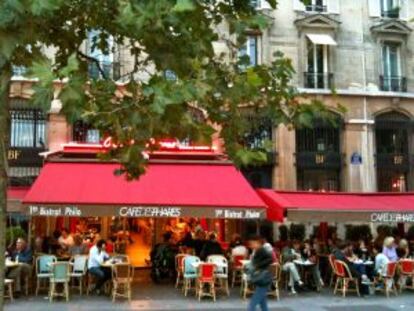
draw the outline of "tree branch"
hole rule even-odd
[[[95,58],[84,53],[78,50],[77,53],[79,56],[87,60],[92,62],[97,66],[98,70],[102,77],[102,78],[106,80],[108,78],[105,73],[102,67],[101,66],[100,61]]]

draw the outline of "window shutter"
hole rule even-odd
[[[381,0],[369,0],[369,16],[372,17],[379,17],[381,16],[381,12],[380,3]]]
[[[293,0],[293,9],[296,11],[305,11],[305,7],[304,3],[300,0]]]
[[[327,11],[330,13],[336,14],[340,14],[340,5],[339,0],[328,0],[327,3]]]
[[[400,19],[407,21],[410,19],[409,6],[409,0],[400,0]]]

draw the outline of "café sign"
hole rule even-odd
[[[414,213],[408,213],[410,212],[405,213],[401,212],[381,212],[379,213],[372,213],[371,216],[371,222],[378,223],[414,223]]]
[[[76,217],[92,217],[115,216],[133,218],[156,218],[197,217],[225,219],[262,219],[266,218],[266,213],[265,209],[233,208],[196,207],[157,206],[120,206],[102,205],[64,206],[53,206],[31,205],[27,207],[27,213],[32,216],[61,217],[59,216]]]

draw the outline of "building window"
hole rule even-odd
[[[379,0],[381,5],[381,15],[382,17],[395,18],[399,18],[400,5],[399,0]]]
[[[11,126],[10,139],[10,147],[37,148],[45,148],[45,139],[46,133],[45,129],[46,125],[46,122],[44,114],[41,110],[33,109],[14,109],[10,111]]]
[[[100,142],[100,135],[98,130],[93,128],[87,123],[83,121],[76,121],[73,125],[73,140],[80,143],[96,143],[96,144]]]
[[[87,54],[97,60],[101,69],[102,69],[103,73],[98,69],[98,63],[91,61],[88,66],[89,77],[93,79],[100,79],[104,78],[117,79],[120,77],[120,64],[114,61],[114,56],[113,52],[105,53],[96,46],[96,42],[99,42],[99,38],[100,32],[96,30],[91,30],[93,31],[89,31],[87,41]],[[113,39],[109,36],[108,41],[109,48],[112,49],[113,45]]]
[[[25,76],[27,72],[27,68],[24,66],[17,66],[13,65],[12,68],[13,76],[17,76],[21,77]]]
[[[302,128],[296,130],[296,161],[298,181],[297,186],[299,190],[312,191],[338,191],[340,188],[340,172],[342,165],[342,157],[340,151],[340,132],[342,120],[339,116],[334,115],[331,117],[335,118],[337,125],[333,125],[328,121],[320,119],[315,119],[314,124],[312,128]]]
[[[332,88],[333,80],[333,74],[329,72],[329,45],[315,44],[309,39],[307,39],[307,70],[304,75],[305,87],[308,88],[323,89]]]
[[[258,55],[259,52],[258,47],[258,36],[248,36],[247,39],[246,43],[239,49],[239,53],[238,54],[239,58],[246,56],[248,57],[248,66],[254,66],[258,65],[259,58]]]
[[[376,127],[375,131],[376,145],[376,160],[378,187],[378,191],[387,192],[402,192],[407,190],[407,177],[412,164],[410,158],[409,149],[410,140],[409,138],[412,134],[410,119],[406,116],[397,112],[387,112],[376,117]]]
[[[310,3],[305,6],[306,10],[306,11],[313,12],[326,12],[327,10],[326,0],[312,0],[307,2],[309,2]]]
[[[393,43],[385,43],[382,47],[382,64],[383,74],[380,78],[380,85],[382,91],[406,92],[406,78],[402,76],[401,71],[401,60],[400,45]]]

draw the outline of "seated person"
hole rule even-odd
[[[410,251],[408,241],[405,239],[401,239],[398,245],[398,248],[396,249],[397,255],[400,259],[405,259],[409,257],[410,255]]]
[[[68,251],[70,247],[74,245],[74,240],[72,236],[69,233],[67,229],[63,228],[60,236],[58,239],[58,243],[62,250],[64,251]]]
[[[299,273],[297,268],[293,261],[297,259],[301,259],[300,248],[300,241],[294,241],[291,243],[289,245],[282,249],[282,267],[283,271],[287,271],[289,274],[289,280],[288,284],[291,290],[291,294],[296,294],[295,285],[303,286],[303,282],[301,281]]]
[[[244,256],[246,259],[248,256],[248,250],[244,244],[243,245],[240,235],[239,237],[233,240],[231,244],[231,255],[232,257],[239,256]]]
[[[342,261],[347,265],[352,276],[359,279],[360,283],[368,284],[369,280],[367,276],[366,269],[365,265],[356,263],[356,260],[358,260],[357,256],[353,253],[352,248],[352,244],[344,242],[340,242],[337,249],[333,253],[335,259]],[[365,293],[365,287],[364,290]]]
[[[106,241],[101,239],[91,248],[89,252],[88,267],[88,272],[94,276],[97,280],[94,290],[99,295],[102,287],[106,281],[111,279],[111,270],[102,266],[103,262],[109,259],[109,255],[106,252]]]
[[[200,229],[196,231],[196,236],[193,242],[194,249],[195,255],[199,257],[201,256],[201,252],[205,244],[206,240],[206,235],[204,230]]]
[[[307,268],[311,271],[313,282],[318,292],[324,285],[324,283],[321,277],[321,274],[319,268],[317,255],[315,249],[311,247],[311,242],[308,240],[304,242],[304,246],[301,253],[302,257],[304,260],[308,260],[313,263],[315,264],[310,266]]]
[[[223,255],[224,253],[220,244],[217,240],[217,237],[215,233],[211,233],[208,240],[203,247],[202,252],[201,250],[200,258],[205,261],[210,255]]]
[[[87,247],[83,242],[83,240],[81,236],[79,235],[75,235],[73,239],[74,240],[74,244],[73,245],[69,247],[69,255],[72,256],[78,255],[82,255],[87,253]]]
[[[398,257],[396,249],[395,240],[393,237],[386,237],[384,240],[383,244],[383,248],[382,252],[390,261],[394,262],[398,261]]]
[[[357,257],[363,260],[367,260],[369,256],[369,252],[367,247],[365,241],[361,239],[361,241],[360,239],[357,246],[354,250],[354,254],[355,253]]]
[[[389,259],[382,253],[382,249],[381,245],[375,245],[373,249],[373,254],[375,257],[375,264],[374,269],[375,275],[380,276],[385,276],[387,272],[387,264],[389,263]]]
[[[13,267],[6,270],[6,278],[13,279],[14,281],[14,288],[17,297],[21,291],[21,282],[22,278],[30,274],[32,270],[31,264],[33,259],[31,250],[23,238],[18,238],[16,243],[16,247],[14,251],[10,254],[10,260],[20,263],[18,266]]]

